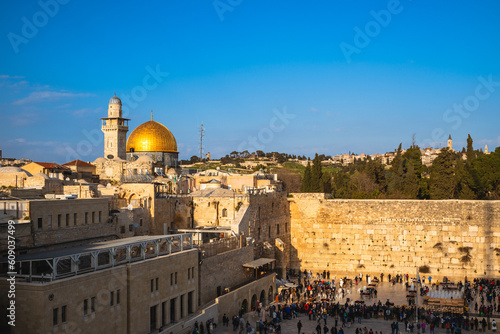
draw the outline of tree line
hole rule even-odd
[[[351,165],[340,167],[332,173],[322,171],[321,162],[318,156],[306,168],[302,179],[301,192],[319,192],[332,193],[335,198],[367,199],[371,198],[420,199],[500,199],[500,147],[490,154],[486,155],[482,151],[473,149],[473,141],[469,134],[467,141],[467,147],[460,153],[444,148],[434,160],[429,168],[422,164],[420,148],[414,144],[403,153],[400,143],[394,158],[389,166],[385,165],[378,159],[355,160]],[[467,156],[466,160],[462,159],[463,153]]]

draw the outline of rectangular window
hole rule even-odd
[[[259,226],[258,231],[258,238],[260,241],[261,233],[261,229]]]
[[[61,226],[61,214],[58,214],[57,219],[58,228],[62,227]]]
[[[99,211],[98,216],[98,220],[100,224],[102,221],[102,211]]]
[[[95,222],[95,212],[92,212],[92,224],[96,223]]]
[[[120,304],[120,290],[119,288],[116,292],[116,303],[117,305]]]
[[[129,227],[129,231],[133,231],[133,224],[130,224]]]
[[[279,224],[277,224],[277,235],[281,234],[280,233]]]
[[[85,299],[84,302],[84,315],[87,315],[88,313],[88,299]]]
[[[271,226],[269,226],[268,229],[268,238],[271,238]]]
[[[171,273],[170,278],[171,287],[173,284],[173,275],[175,274]]]
[[[125,226],[121,226],[120,229],[120,233],[123,233],[121,234],[125,233]]]
[[[158,291],[159,285],[159,278],[156,278],[156,291]]]
[[[61,312],[61,321],[62,323],[66,323],[66,305],[64,305],[63,307],[62,305]]]
[[[152,278],[150,281],[150,286],[151,294],[154,290],[154,281]]]
[[[73,217],[73,221],[75,226],[77,225],[77,213],[74,213]]]
[[[191,275],[193,279],[194,277],[194,267],[192,267],[191,271]]]
[[[189,281],[190,278],[190,274],[191,268],[188,268],[188,274],[187,277]]]
[[[157,327],[157,322],[156,313],[157,305],[150,307],[150,330],[151,332],[155,331]]]
[[[167,311],[167,302],[163,302],[162,305],[162,310],[161,308],[162,316],[162,324],[163,326],[167,325],[167,320],[166,315],[167,317],[166,309]]]
[[[42,217],[38,217],[37,222],[38,229],[42,229],[43,223],[43,219]]]
[[[88,212],[85,212],[85,216],[84,223],[85,225],[88,224]]]
[[[48,215],[48,228],[51,229],[52,229],[52,215]]]
[[[140,226],[143,226],[143,220],[141,217],[140,222]]]
[[[53,326],[56,326],[58,323],[58,308],[54,308],[53,311]]]
[[[285,233],[287,233],[287,223],[285,223]]]
[[[114,291],[111,291],[110,294],[110,306],[113,306],[114,304]]]
[[[66,221],[65,219],[66,226],[69,226],[69,214],[66,214]]]
[[[91,297],[91,313],[95,313],[95,301],[96,297]]]
[[[175,272],[175,276],[173,277],[175,277],[175,281],[174,282],[176,286],[177,284],[177,272]]]

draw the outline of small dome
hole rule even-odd
[[[146,155],[143,155],[139,157],[136,161],[137,162],[154,162],[152,158],[150,156]]]
[[[36,174],[32,176],[34,177],[40,177],[45,179],[49,179],[48,175],[41,173],[36,173]]]
[[[18,167],[0,167],[0,173],[24,173],[29,176],[31,176],[32,175],[28,172]]]
[[[121,105],[122,104],[120,99],[116,96],[116,92],[115,95],[109,100],[109,104],[117,104]]]
[[[106,162],[106,159],[102,157],[97,158],[94,162],[95,163],[102,163]]]

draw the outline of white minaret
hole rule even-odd
[[[451,134],[449,134],[449,138],[447,144],[448,149],[451,151],[453,150],[452,145],[452,141]]]
[[[489,154],[488,150],[488,146],[486,144],[485,146],[484,153],[487,154]]]
[[[120,99],[115,95],[109,100],[108,113],[108,118],[101,118],[102,122],[102,130],[104,134],[104,158],[109,159],[120,158],[126,160],[126,135],[128,131],[128,123],[129,119],[122,118],[122,104]]]

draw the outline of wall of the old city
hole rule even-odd
[[[428,266],[432,276],[438,278],[444,276],[461,278],[479,276],[500,277],[500,201],[426,200],[329,200],[320,195],[295,194],[289,199],[291,214],[291,268],[319,272],[325,270],[338,274],[369,273],[377,275],[381,273],[402,273],[415,274],[417,266]]]

